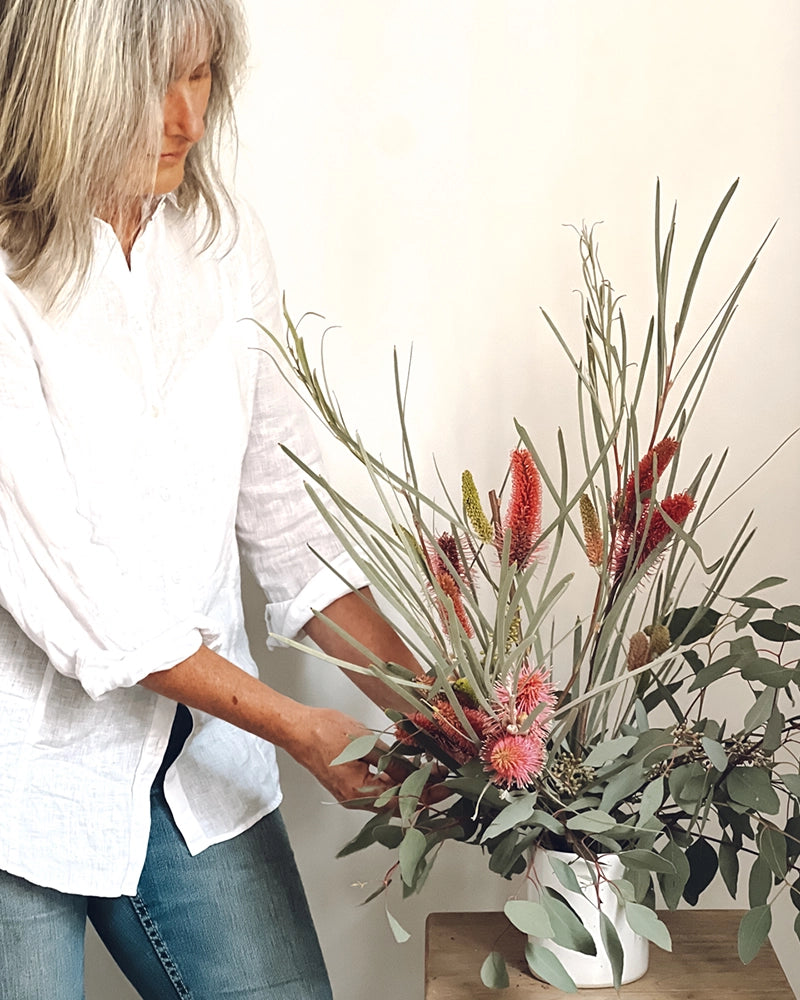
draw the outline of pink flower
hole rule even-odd
[[[532,731],[524,734],[512,735],[503,735],[496,739],[487,741],[482,750],[481,757],[486,766],[486,771],[493,774],[491,779],[494,784],[505,787],[525,788],[530,784],[535,776],[541,773],[545,760],[545,748],[541,736]]]

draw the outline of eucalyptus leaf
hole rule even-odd
[[[530,822],[546,829],[560,836],[564,834],[565,829],[562,823],[550,814],[535,808],[530,817]]]
[[[780,801],[777,794],[771,784],[769,772],[761,768],[740,766],[733,769],[728,775],[726,781],[728,793],[733,801],[768,815],[775,815],[780,810]]]
[[[759,694],[745,716],[744,723],[744,731],[748,733],[752,732],[768,721],[772,712],[775,701],[776,693],[773,689],[768,688],[764,688]]]
[[[481,842],[489,840],[523,823],[531,817],[537,798],[536,794],[528,794],[516,799],[502,810],[487,828],[482,837]]]
[[[412,827],[407,829],[398,851],[398,856],[401,878],[404,884],[410,888],[414,888],[419,863],[426,851],[427,843],[424,834]]]
[[[721,614],[710,607],[699,613],[698,607],[676,609],[669,622],[670,634],[683,645],[692,645],[711,634],[719,621]],[[681,633],[691,625],[690,629],[681,639]]]
[[[722,745],[716,741],[704,736],[701,742],[707,756],[712,765],[720,772],[724,772],[728,765],[728,757]]]
[[[783,731],[785,723],[784,715],[778,710],[777,703],[772,712],[766,725],[762,742],[762,749],[765,754],[772,754],[779,750],[783,741]]]
[[[732,669],[739,666],[741,662],[741,656],[736,654],[729,654],[711,663],[699,671],[688,689],[690,692],[702,688],[707,687],[715,681],[720,679]]]
[[[792,773],[781,773],[775,776],[779,777],[789,791],[796,797],[800,797],[800,774]]]
[[[505,960],[501,953],[493,951],[487,957],[481,966],[480,975],[482,983],[488,988],[493,989],[506,989],[509,985],[509,978]]]
[[[604,912],[598,910],[601,939],[611,966],[613,983],[616,990],[620,988],[624,967],[624,954],[618,934],[612,922]]]
[[[732,900],[736,898],[737,893],[739,869],[739,863],[738,854],[734,846],[730,842],[724,841],[719,845],[718,851],[719,869]]]
[[[366,734],[351,741],[348,745],[335,759],[331,761],[331,766],[347,763],[363,758],[373,750],[380,738],[380,734]]]
[[[550,865],[559,882],[566,888],[572,892],[581,893],[581,888],[574,870],[570,865],[549,853],[548,860]]]
[[[416,810],[420,796],[432,772],[432,763],[410,773],[402,783],[398,793],[398,802],[400,814],[403,820],[408,820]]]
[[[624,851],[619,856],[620,861],[628,868],[672,875],[676,873],[675,866],[673,862],[662,854],[658,854],[652,851],[639,849]]]
[[[589,809],[570,818],[566,824],[567,828],[571,830],[577,830],[589,833],[601,833],[614,828],[617,824],[616,820],[606,812],[598,809]]]
[[[391,850],[397,849],[402,841],[404,836],[404,831],[401,826],[388,824],[376,827],[374,834],[374,841]]]
[[[504,913],[512,924],[519,930],[526,934],[541,938],[550,938],[553,934],[553,927],[547,910],[542,903],[524,900],[509,900],[504,907]]]
[[[772,827],[765,826],[761,829],[758,839],[760,855],[774,875],[781,879],[787,874],[787,847],[786,840],[782,832]]]
[[[556,944],[568,949],[592,956],[597,954],[596,945],[591,935],[573,910],[562,901],[548,893],[544,893],[541,898],[541,902],[548,914],[552,927],[552,938]]]
[[[778,688],[787,687],[793,679],[794,673],[794,668],[787,668],[776,662],[765,658],[758,658],[743,665],[741,669],[741,675],[745,680],[762,683],[769,687]]]
[[[753,862],[750,871],[748,885],[748,900],[751,908],[766,905],[773,883],[772,873],[768,863],[760,854]]]
[[[773,620],[780,624],[791,624],[800,627],[800,605],[789,605],[775,610],[773,616]]]
[[[750,623],[750,627],[760,636],[770,641],[780,643],[800,640],[800,632],[790,628],[787,624],[780,623],[774,620],[761,619]]]
[[[577,987],[558,958],[547,948],[529,941],[525,949],[525,955],[528,966],[535,975],[551,985],[565,993],[577,993]]]
[[[637,903],[628,903],[625,908],[625,916],[632,930],[636,933],[647,939],[666,951],[672,952],[672,943],[670,934],[665,924],[659,919],[654,911],[648,907]]]
[[[645,779],[642,763],[638,761],[613,776],[608,782],[604,790],[600,805],[600,810],[607,812],[619,802],[626,799],[641,787]]]
[[[386,914],[389,925],[396,942],[401,944],[404,943],[410,939],[410,934],[403,928],[392,914],[386,909]]]
[[[337,852],[336,857],[341,858],[348,856],[373,844],[375,840],[375,829],[386,825],[386,819],[384,815],[377,814],[370,817],[357,834],[343,847]]]
[[[711,884],[718,869],[718,860],[715,850],[708,841],[701,837],[695,840],[686,850],[685,855],[690,867],[690,876],[683,891],[683,898],[692,906],[696,905],[700,895]]]
[[[658,777],[649,783],[643,790],[639,810],[639,819],[636,826],[640,827],[656,814],[657,810],[661,807],[664,797],[664,781],[663,777]]]
[[[661,856],[672,865],[673,871],[658,874],[658,879],[662,894],[667,905],[670,910],[676,910],[691,873],[689,863],[684,852],[671,838],[661,851]]]
[[[758,906],[747,912],[740,923],[738,934],[738,950],[740,958],[743,964],[749,964],[755,957],[766,940],[770,930],[772,921],[770,908],[766,906]]]
[[[625,755],[637,744],[638,736],[629,735],[620,737],[598,744],[591,752],[582,763],[584,766],[595,767]]]

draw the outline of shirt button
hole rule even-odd
[[[158,418],[160,414],[160,411],[158,406],[154,405],[152,406],[151,407],[151,414],[153,418]]]

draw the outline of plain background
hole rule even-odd
[[[661,179],[665,215],[679,202],[674,287],[678,290],[716,206],[735,177],[742,180],[711,253],[692,322],[702,330],[775,220],[779,223],[748,286],[683,457],[687,477],[704,455],[730,449],[719,496],[736,487],[800,421],[797,390],[800,247],[800,187],[797,183],[800,17],[797,0],[604,0],[338,0],[248,0],[253,68],[240,107],[239,186],[266,222],[292,316],[312,309],[342,327],[326,341],[331,378],[351,425],[390,459],[399,453],[392,397],[392,348],[406,363],[413,344],[410,403],[412,439],[430,490],[437,491],[428,457],[433,453],[452,489],[469,466],[484,493],[501,479],[518,417],[548,456],[561,426],[574,447],[574,382],[539,313],[543,306],[580,350],[579,263],[575,234],[564,225],[598,222],[605,271],[623,300],[629,331],[640,336],[653,308],[653,209],[656,179]],[[476,847],[444,851],[421,897],[403,902],[396,883],[388,895],[389,908],[413,937],[400,947],[391,936],[380,900],[359,906],[384,875],[390,856],[378,850],[335,861],[335,854],[365,819],[330,804],[319,787],[289,760],[284,768],[285,810],[339,1000],[412,1000],[422,995],[424,920],[430,910],[498,909],[520,886],[489,875]],[[701,539],[711,557],[719,552],[751,508],[759,531],[736,576],[741,591],[768,574],[793,580],[777,594],[785,603],[798,602],[798,445],[796,439],[714,519]],[[257,652],[266,679],[298,698],[339,706],[380,725],[380,719],[329,665],[287,651],[271,656]],[[91,1000],[133,996],[90,936],[87,997]],[[796,991],[800,991],[800,959],[791,926],[795,913],[784,897],[776,908],[773,942]],[[336,447],[323,437],[330,475],[367,505],[372,500]],[[247,589],[255,646],[264,644],[258,595]],[[702,905],[735,905],[718,885]],[[312,344],[323,325],[306,324]]]

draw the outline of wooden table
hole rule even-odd
[[[741,965],[736,944],[741,911],[723,910],[694,910],[659,913],[671,932],[674,949],[671,954],[651,945],[649,972],[640,980],[622,987],[619,996],[614,989],[596,989],[579,991],[590,1000],[773,1000],[794,1000],[794,995],[768,942],[748,966]],[[556,1000],[570,995],[532,978],[524,959],[525,936],[511,925],[502,913],[430,913],[426,925],[425,1000]],[[501,951],[507,963],[511,988],[502,992],[482,986],[479,969],[490,950]]]

